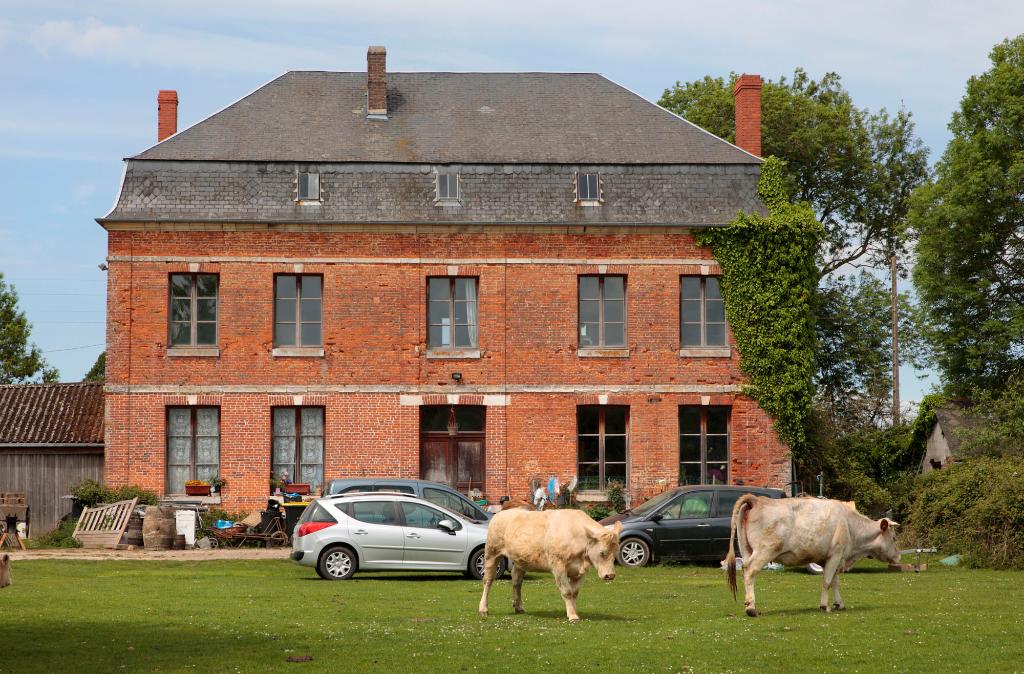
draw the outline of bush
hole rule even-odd
[[[74,531],[77,523],[77,519],[69,518],[60,523],[58,527],[51,531],[41,536],[33,538],[28,540],[28,546],[32,548],[77,548],[82,547],[82,543],[71,537]]]
[[[992,457],[978,457],[965,459],[947,468],[930,473],[918,481],[918,488],[911,502],[909,517],[905,524],[906,530],[901,536],[901,542],[935,547],[945,553],[959,553],[967,565],[979,567],[1024,569],[1024,468],[1018,458]]]
[[[93,507],[99,504],[110,503],[138,498],[138,505],[157,505],[158,498],[155,492],[132,485],[127,485],[116,488],[109,488],[92,479],[84,479],[72,488],[72,495],[86,507]]]
[[[612,512],[617,513],[624,512],[626,508],[625,491],[625,487],[622,482],[615,480],[610,480],[607,485],[606,495],[608,499],[608,505]]]
[[[598,521],[612,514],[612,511],[606,503],[596,503],[582,508],[590,517],[597,521]]]

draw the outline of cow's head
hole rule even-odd
[[[599,577],[609,582],[615,578],[614,560],[618,552],[619,540],[619,535],[622,529],[622,523],[617,521],[611,529],[604,529],[599,532],[594,530],[588,530],[589,541],[587,548],[588,558],[595,568]]]
[[[900,553],[895,541],[896,528],[900,525],[885,518],[877,522],[879,530],[873,542],[873,551],[872,556],[879,560],[887,563],[896,564],[900,561]]]
[[[0,558],[0,589],[11,584],[10,571],[10,558],[8,554],[3,554]]]

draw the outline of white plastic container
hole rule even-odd
[[[175,517],[176,533],[185,536],[185,540],[186,546],[190,548],[195,545],[195,531],[196,515],[194,511],[190,510],[180,510],[175,512]]]

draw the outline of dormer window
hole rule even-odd
[[[602,200],[601,189],[601,183],[600,174],[596,173],[577,173],[576,178],[576,202],[581,205],[588,206],[599,206]]]
[[[443,205],[456,204],[460,202],[461,195],[460,190],[460,177],[458,173],[438,173],[436,185],[436,202]]]
[[[297,192],[297,200],[301,202],[309,201],[312,202],[320,202],[320,196],[319,173],[298,173]]]

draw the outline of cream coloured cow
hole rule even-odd
[[[572,509],[539,511],[514,508],[497,513],[489,522],[486,546],[483,587],[479,610],[481,616],[488,615],[488,594],[496,573],[499,558],[504,555],[511,563],[514,605],[515,613],[523,613],[521,589],[525,573],[530,570],[552,572],[565,604],[567,616],[571,623],[580,621],[576,609],[576,601],[581,583],[587,570],[593,565],[601,579],[612,581],[615,576],[614,561],[618,548],[618,538],[622,524],[617,522],[613,528],[605,529],[582,511]]]
[[[773,499],[747,494],[738,499],[734,506],[732,517],[729,550],[726,560],[729,586],[735,598],[737,590],[734,541],[738,541],[743,560],[746,614],[753,617],[758,615],[755,603],[755,576],[766,563],[776,561],[786,565],[819,564],[823,567],[820,609],[830,612],[829,593],[831,589],[835,608],[842,611],[845,607],[839,591],[839,574],[849,569],[855,561],[868,555],[889,563],[898,563],[900,555],[895,543],[895,530],[898,525],[886,519],[870,520],[842,501],[811,498]]]
[[[10,569],[10,558],[8,554],[3,554],[0,558],[0,588],[3,588],[11,584]]]

